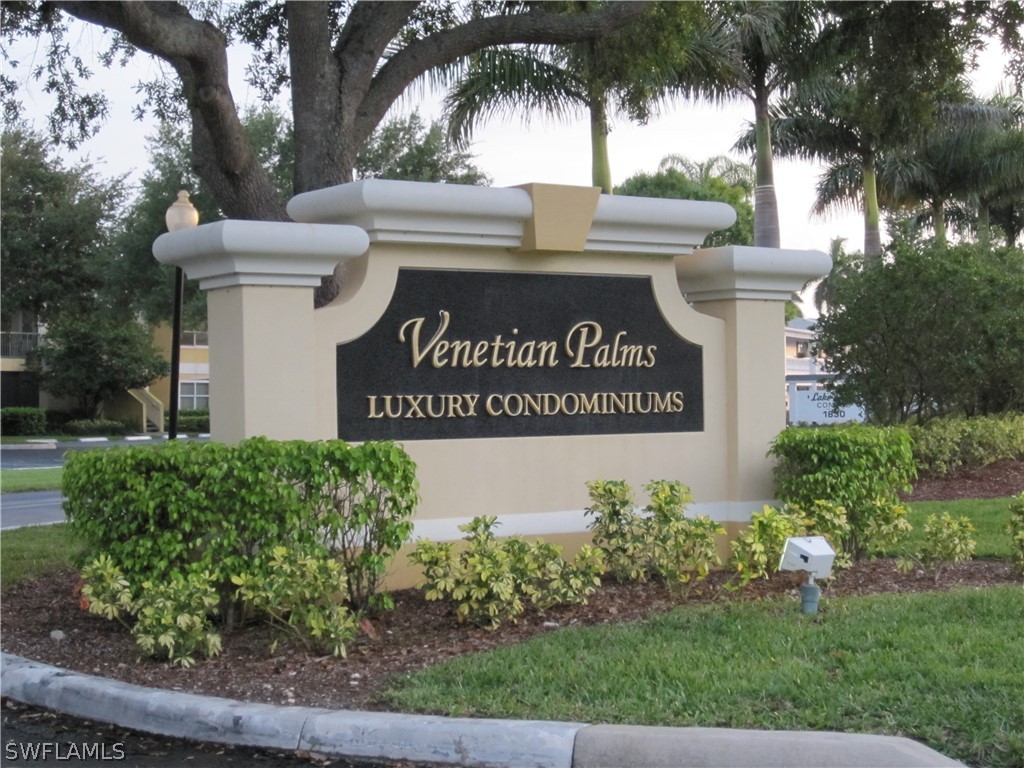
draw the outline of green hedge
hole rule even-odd
[[[74,534],[88,546],[93,556],[108,554],[130,583],[163,582],[176,573],[210,571],[220,592],[224,617],[229,625],[234,614],[232,576],[261,572],[260,555],[280,546],[337,557],[344,567],[352,603],[363,608],[373,599],[385,568],[412,533],[411,517],[417,498],[414,462],[394,443],[365,443],[354,448],[341,441],[314,442],[280,442],[254,437],[235,446],[172,441],[157,447],[125,447],[93,452],[70,452],[63,474],[64,505]]]
[[[954,417],[930,420],[925,426],[912,426],[908,428],[913,444],[914,457],[919,471],[940,476],[962,467],[981,467],[1001,460],[1024,460],[1024,414],[1006,414],[997,416],[975,417]]]
[[[183,409],[178,412],[178,418],[177,427],[179,432],[190,433],[210,433],[210,414],[208,410],[204,409]],[[164,417],[165,429],[169,428],[169,412],[165,411]]]
[[[844,507],[851,530],[843,542],[842,549],[856,559],[881,546],[893,543],[909,526],[905,520],[906,510],[899,504],[898,491],[910,489],[910,483],[916,476],[911,440],[907,432],[899,428],[880,428],[861,425],[845,425],[825,428],[789,427],[776,437],[769,451],[778,461],[774,468],[778,499],[802,510],[812,509],[817,502],[824,501]]]
[[[119,421],[103,419],[80,419],[68,421],[63,425],[63,432],[69,435],[82,436],[125,435],[130,431],[128,426],[124,423]]]
[[[21,407],[0,408],[0,431],[5,435],[17,436],[38,435],[46,434],[46,412],[43,408]]]

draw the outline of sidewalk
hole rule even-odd
[[[254,704],[213,697],[152,689],[68,671],[4,653],[0,655],[0,694],[18,701],[150,733],[201,741],[286,750],[304,750],[338,757],[408,761],[441,765],[569,768],[684,768],[688,766],[729,766],[733,768],[874,768],[920,768],[962,765],[916,742],[898,737],[822,732],[747,731],[715,728],[678,728],[458,718]]]

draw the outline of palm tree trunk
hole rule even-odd
[[[612,184],[608,146],[608,138],[607,105],[606,96],[602,93],[598,94],[592,93],[590,101],[590,125],[592,152],[592,182],[594,186],[599,186],[604,194],[612,194]]]
[[[865,231],[864,254],[869,261],[879,261],[882,253],[880,231],[880,219],[877,189],[877,174],[875,166],[873,153],[869,152],[865,155],[863,162],[863,180]]]
[[[944,206],[941,200],[933,200],[931,206],[932,210],[933,226],[936,244],[942,245],[946,245],[946,226],[944,212]]]
[[[767,89],[758,89],[754,99],[755,115],[755,139],[756,143],[755,158],[754,223],[754,246],[780,248],[780,233],[777,198],[774,185],[773,157],[768,110],[768,96]]]

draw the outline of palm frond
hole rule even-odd
[[[538,54],[534,48],[512,47],[481,50],[444,100],[450,140],[462,145],[469,141],[475,128],[496,115],[515,114],[527,121],[532,110],[539,110],[551,117],[561,118],[576,116],[588,104],[584,85],[570,72]]]

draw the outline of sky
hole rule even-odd
[[[619,184],[637,172],[655,172],[662,157],[676,153],[697,161],[724,154],[738,160],[749,159],[730,150],[736,139],[745,130],[754,113],[749,101],[739,100],[721,106],[679,100],[668,105],[645,125],[635,125],[624,118],[615,120],[608,142],[614,184]],[[501,187],[536,182],[590,186],[591,181],[589,131],[585,114],[575,120],[558,122],[538,115],[525,124],[517,117],[506,121],[498,117],[476,132],[471,150],[476,165],[492,178],[494,186]],[[111,113],[101,130],[76,153],[65,153],[68,164],[88,159],[103,176],[143,172],[148,165],[147,137],[156,133],[153,122],[136,122],[130,109],[138,102],[134,84],[161,72],[159,63],[141,53],[132,60],[130,69],[107,70],[96,64],[94,82],[108,95]],[[775,180],[780,212],[781,245],[785,248],[828,251],[833,238],[844,237],[850,251],[863,247],[863,219],[858,211],[840,211],[822,216],[811,216],[816,180],[822,169],[813,162],[775,159]],[[1001,78],[1001,52],[996,44],[985,53],[973,78],[978,95],[991,96]],[[411,90],[394,106],[391,115],[417,109],[427,121],[441,116],[441,95]],[[257,93],[243,81],[247,54],[233,49],[229,61],[233,95],[237,104],[257,103]],[[26,113],[36,128],[44,131],[50,99],[31,81],[24,90]],[[68,41],[86,59],[107,46],[101,33],[88,25],[78,24]],[[17,51],[24,63],[18,72],[25,73],[43,54],[42,49],[31,47]],[[169,205],[177,190],[168,190]],[[814,313],[805,303],[805,313]]]

